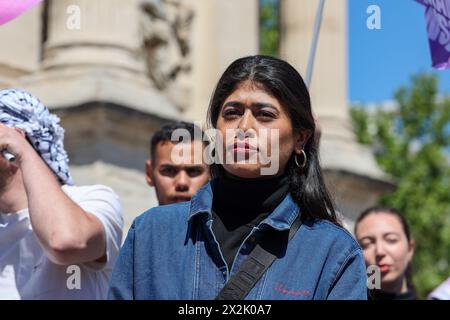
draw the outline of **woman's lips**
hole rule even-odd
[[[231,148],[233,151],[238,152],[248,152],[253,151],[257,152],[258,150],[258,148],[253,146],[248,143],[234,143]]]
[[[385,273],[389,272],[391,267],[388,265],[382,264],[377,266],[379,267],[381,273]]]

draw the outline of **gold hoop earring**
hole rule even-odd
[[[294,159],[294,161],[297,167],[302,169],[306,167],[307,161],[307,157],[305,152],[302,148],[301,152],[303,155],[303,161],[301,165],[299,164],[297,156],[299,155],[297,154],[295,154]]]

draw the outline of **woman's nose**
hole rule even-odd
[[[376,244],[376,249],[375,247],[376,253],[377,256],[382,256],[386,255],[386,253],[383,243],[380,242]]]
[[[247,109],[242,116],[239,122],[237,133],[237,137],[240,139],[244,139],[245,137],[249,137],[251,138],[255,136],[254,120],[255,120],[251,111],[251,110]]]

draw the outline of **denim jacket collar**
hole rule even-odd
[[[288,194],[269,216],[260,223],[265,224],[279,231],[289,230],[300,211],[298,206],[294,201],[289,193]],[[189,216],[187,221],[192,222],[192,218],[200,214],[207,214],[208,220],[212,219],[213,190],[217,180],[215,178],[198,191],[191,200]]]

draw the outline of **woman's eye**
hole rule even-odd
[[[234,116],[239,114],[237,110],[235,109],[226,109],[228,110],[224,110],[223,114],[225,117]]]
[[[359,242],[359,243],[362,249],[366,249],[375,243],[375,240],[368,239],[364,239],[360,241]]]
[[[362,249],[366,249],[373,243],[371,242],[363,242],[360,244]]]
[[[396,238],[387,238],[386,241],[391,244],[397,243],[398,239]]]
[[[267,112],[263,111],[259,113],[258,116],[265,119],[272,119],[274,118],[274,114],[270,113],[272,112]]]

